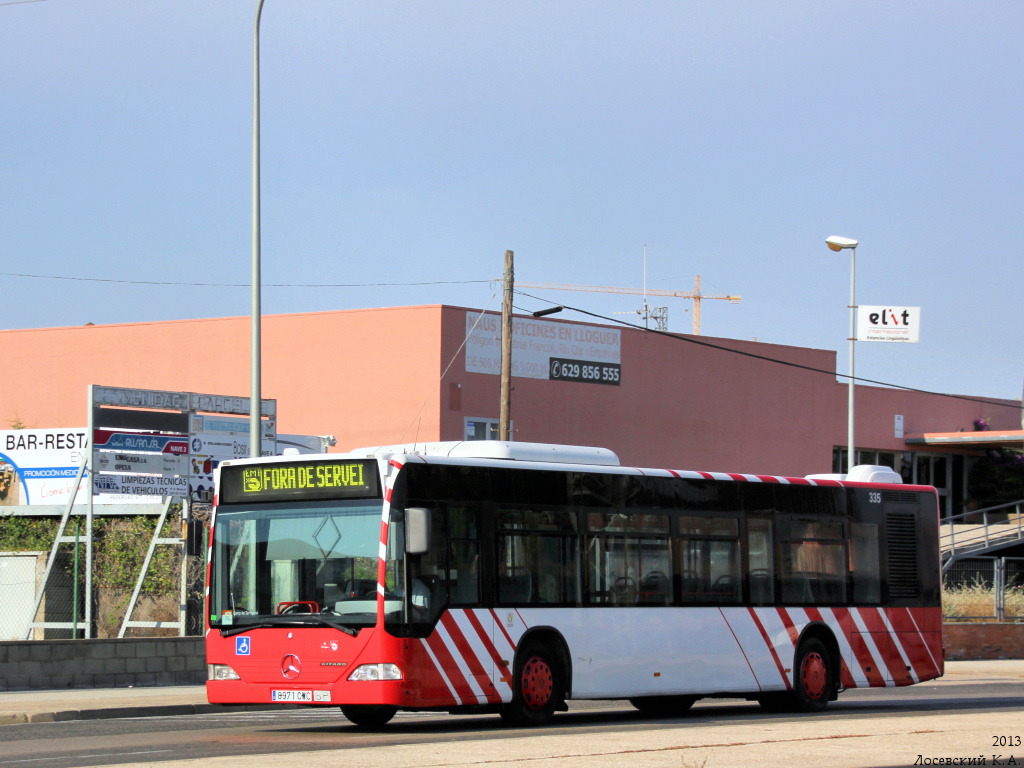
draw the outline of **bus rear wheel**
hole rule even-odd
[[[397,707],[380,705],[350,705],[341,707],[342,714],[354,724],[363,728],[372,729],[381,728],[393,718],[397,711]]]
[[[824,709],[831,697],[835,682],[835,671],[830,655],[822,642],[815,638],[809,638],[801,644],[797,660],[794,696],[797,711],[817,712]]]
[[[530,643],[518,654],[513,679],[513,700],[501,708],[501,716],[504,721],[516,725],[538,726],[548,723],[562,703],[564,687],[564,674],[555,654],[548,648],[538,643]]]
[[[676,696],[658,696],[638,697],[629,699],[630,704],[643,713],[658,717],[674,717],[682,715],[690,709],[698,698],[694,696],[674,695]]]

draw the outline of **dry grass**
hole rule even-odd
[[[948,619],[995,619],[995,591],[979,579],[972,584],[951,588],[943,587],[942,594],[943,618]],[[1024,586],[1011,586],[1006,590],[1004,617],[1008,620],[1024,620]]]

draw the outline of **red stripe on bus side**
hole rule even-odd
[[[877,639],[875,644],[878,652],[882,654],[884,663],[889,672],[889,677],[895,682],[906,678],[906,670],[897,652],[886,647],[879,648],[879,639],[886,645],[893,643],[895,639],[890,632],[883,619],[879,614],[878,609],[860,609],[858,613],[865,626]]]
[[[440,668],[439,672],[443,671],[455,692],[459,703],[478,703],[476,695],[469,684],[447,646],[435,630],[426,640]]]
[[[482,689],[489,702],[494,703],[499,703],[501,699],[491,685],[490,676],[479,659],[454,618],[449,611],[442,615],[441,621],[455,645],[457,651]],[[487,683],[483,684],[481,678],[486,678]]]
[[[795,649],[799,640],[799,634],[791,617],[785,608],[778,608],[777,611],[788,633],[794,648]]]
[[[926,641],[911,616],[908,608],[891,608],[886,610],[889,621],[895,631],[894,642],[898,642],[902,647],[917,677],[921,680],[934,678],[938,676],[938,671],[926,645]]]
[[[788,690],[791,690],[792,686],[776,650],[764,627],[756,613],[754,608],[750,607],[748,610],[755,624],[766,644],[785,684]]]
[[[885,681],[880,669],[860,631],[854,621],[849,609],[843,608],[834,608],[833,611],[850,647],[851,651],[870,687],[885,687]]]
[[[496,668],[500,668],[502,660],[489,634],[483,626],[476,614],[471,610],[465,610],[464,614],[469,622],[473,627],[482,643],[490,656]]]

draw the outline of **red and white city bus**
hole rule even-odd
[[[296,703],[339,706],[346,717],[364,727],[382,726],[400,709],[495,713],[519,724],[543,724],[570,699],[627,699],[641,711],[657,714],[681,713],[703,696],[755,699],[766,707],[818,711],[847,688],[909,685],[943,675],[937,497],[932,487],[899,485],[899,476],[884,467],[855,467],[849,476],[780,477],[621,467],[606,449],[497,442],[471,442],[369,449],[344,455],[271,457],[220,464],[209,558],[206,621],[209,701],[217,703]]]

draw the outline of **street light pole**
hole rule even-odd
[[[261,317],[260,222],[260,125],[259,34],[261,14],[264,0],[258,0],[255,16],[253,38],[254,67],[253,84],[253,144],[252,183],[252,250],[251,283],[251,386],[250,409],[250,457],[260,457],[262,440],[261,425]]]
[[[850,315],[849,356],[848,402],[848,447],[847,474],[852,469],[855,463],[854,393],[855,381],[856,301],[855,296],[855,255],[858,244],[857,240],[836,236],[832,236],[826,239],[827,246],[833,251],[840,252],[845,249],[851,249]]]

